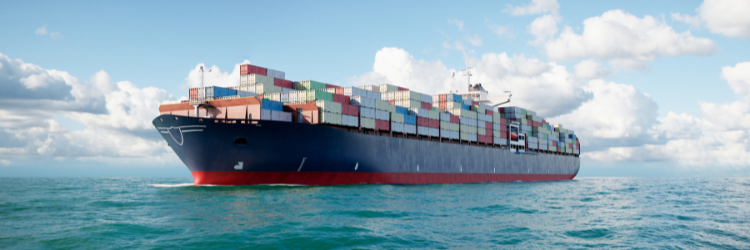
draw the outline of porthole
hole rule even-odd
[[[236,140],[235,138],[234,144],[238,146],[243,146],[248,144],[246,143],[248,143],[246,138],[237,138]]]

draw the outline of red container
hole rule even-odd
[[[429,126],[429,122],[427,120],[429,119],[421,117],[417,117],[417,125],[425,127],[428,127]]]
[[[504,113],[504,107],[500,107],[498,112],[503,113]]]
[[[492,144],[494,143],[494,139],[493,136],[486,136],[486,143]]]
[[[484,136],[480,135],[477,135],[477,141],[483,143],[484,141]]]
[[[432,106],[430,103],[421,102],[421,108],[424,109],[431,110]]]
[[[348,96],[341,95],[342,101],[342,103],[346,104],[350,104],[350,97]]]
[[[341,88],[338,86],[330,84],[326,84],[326,88]]]
[[[429,119],[428,119],[430,126],[430,127],[435,128],[439,128],[439,120]]]
[[[493,125],[492,124],[491,122],[485,122],[485,128],[491,130]]]
[[[376,120],[376,129],[380,130],[389,131],[390,131],[390,123],[388,121]]]
[[[472,101],[472,105],[476,106],[476,105],[480,104],[476,101]]]
[[[500,134],[500,138],[507,139],[508,134],[507,133],[506,131],[502,131],[504,132]]]
[[[485,110],[485,114],[488,115],[492,115],[490,116],[494,115],[494,112],[491,110]]]
[[[405,91],[410,90],[408,88],[398,87],[398,91]]]
[[[275,85],[278,86],[285,88],[291,89],[295,88],[293,86],[293,82],[288,80],[281,79],[275,79]],[[280,85],[276,84],[276,82],[277,80],[280,81]]]
[[[335,94],[344,95],[344,89],[342,88],[336,88],[335,93]],[[348,95],[347,98],[348,100]]]
[[[193,99],[198,98],[198,88],[190,88],[189,91],[189,99]]]
[[[332,94],[332,96],[333,102],[340,103],[341,103],[340,100],[339,95],[335,94]]]
[[[265,68],[249,64],[243,64],[245,65],[240,65],[240,73],[241,75],[254,74],[267,75],[267,69]]]
[[[460,119],[459,117],[454,115],[450,115],[450,122],[453,123],[460,123]]]
[[[439,102],[445,102],[446,100],[446,94],[440,94],[439,97]]]

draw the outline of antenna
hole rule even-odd
[[[456,88],[455,87],[455,72],[456,71],[452,72],[452,76],[451,91],[455,91],[458,92]]]
[[[467,76],[467,82],[468,86],[467,88],[467,92],[471,91],[471,87],[470,78],[472,76],[471,71],[472,67],[468,67],[468,65],[464,75]]]
[[[192,104],[195,108],[195,113],[196,117],[199,117],[199,107],[202,105],[206,105],[204,102],[205,98],[204,77],[204,71],[203,66],[200,66],[199,71],[200,69],[201,76],[200,87],[198,90],[198,103],[194,104]],[[208,71],[209,73],[213,70],[209,69]]]

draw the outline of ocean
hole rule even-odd
[[[569,181],[434,185],[281,186],[243,186],[239,187],[191,186],[192,178],[0,178],[0,249],[327,249],[464,249],[655,248],[703,248],[750,249],[750,178],[579,178]]]

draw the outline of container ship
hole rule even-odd
[[[160,115],[153,120],[153,124],[176,154],[191,172],[196,185],[253,185],[276,184],[305,185],[475,183],[490,182],[568,180],[575,178],[580,166],[580,144],[574,132],[558,124],[551,124],[533,111],[519,107],[489,104],[487,91],[480,84],[469,84],[465,91],[428,95],[387,83],[354,87],[342,87],[313,80],[297,81],[286,80],[284,72],[248,64],[240,65],[240,82],[234,87],[203,86],[189,89],[189,100],[159,106]]]

